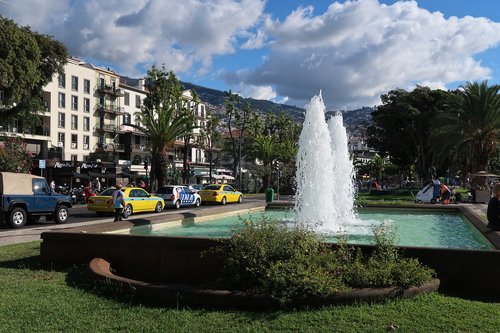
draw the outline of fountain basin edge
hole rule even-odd
[[[110,269],[110,263],[102,258],[93,258],[89,264],[89,268],[96,278],[117,283],[124,287],[133,288],[138,297],[147,301],[169,305],[196,307],[213,307],[259,309],[272,309],[281,307],[279,302],[267,295],[257,295],[240,291],[205,289],[199,288],[193,285],[177,284],[150,283],[136,280],[113,274]],[[370,303],[377,302],[392,298],[408,298],[424,293],[437,291],[440,284],[439,279],[433,279],[421,285],[404,289],[398,287],[378,288],[363,288],[327,295],[321,295],[313,297],[307,297],[294,300],[292,306],[302,306],[313,307],[333,305],[349,305],[359,303]]]

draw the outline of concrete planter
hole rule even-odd
[[[125,287],[133,288],[141,300],[169,305],[196,307],[241,308],[262,310],[280,308],[279,302],[269,296],[251,294],[239,291],[204,289],[199,288],[195,285],[154,283],[144,282],[113,274],[110,270],[110,263],[102,258],[94,258],[89,265],[90,270],[96,277],[117,283]],[[292,307],[315,307],[331,305],[345,305],[363,302],[373,303],[391,298],[407,298],[423,293],[437,291],[440,284],[439,279],[434,279],[422,285],[405,289],[399,287],[354,289],[347,292],[303,298],[294,300]]]

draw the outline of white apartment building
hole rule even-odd
[[[96,137],[93,133],[96,122],[94,114],[96,106],[96,94],[95,89],[97,82],[96,72],[92,66],[74,58],[70,58],[64,69],[64,74],[55,74],[54,78],[44,89],[44,101],[49,113],[48,119],[44,118],[44,124],[48,122],[50,133],[48,143],[49,151],[57,151],[61,154],[56,157],[66,161],[86,161],[96,142]]]

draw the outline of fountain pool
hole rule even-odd
[[[373,244],[373,227],[383,224],[396,233],[396,241],[399,246],[407,246],[470,249],[494,249],[489,242],[460,212],[443,212],[400,210],[393,209],[364,209],[357,212],[358,222],[355,228],[351,227],[346,236],[350,244]],[[265,216],[270,219],[293,223],[294,213],[290,211],[254,211],[249,213],[203,220],[199,222],[169,222],[160,227],[143,226],[126,230],[125,232],[132,235],[169,236],[194,237],[226,238],[246,220],[259,221]],[[341,232],[335,235],[327,234],[323,236],[327,242],[336,242]]]

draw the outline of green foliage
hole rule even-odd
[[[431,138],[436,144],[433,148],[437,155],[449,159],[462,168],[463,174],[488,169],[490,158],[496,154],[498,145],[500,141],[500,85],[493,85],[489,86],[487,81],[480,82],[469,82],[459,90],[449,95],[444,111],[439,113],[432,128]]]
[[[29,27],[19,27],[11,20],[0,17],[0,87],[4,92],[4,99],[0,106],[0,114],[5,122],[15,118],[21,121],[26,129],[34,127],[38,118],[31,115],[43,109],[42,100],[42,90],[45,85],[52,80],[54,73],[63,71],[63,66],[67,61],[68,53],[63,44],[48,36],[31,31]]]
[[[190,135],[195,127],[194,122],[194,117],[190,109],[190,105],[183,100],[182,89],[180,82],[172,71],[167,72],[164,64],[160,69],[153,65],[146,75],[146,85],[148,93],[141,108],[139,115],[140,125],[129,124],[129,126],[136,127],[148,136],[150,140],[152,160],[151,170],[152,186],[153,192],[159,186],[164,185],[167,172],[167,160],[166,155],[167,151],[172,145],[176,139],[186,135]]]
[[[410,92],[402,89],[395,89],[381,96],[382,103],[372,114],[373,125],[369,127],[367,133],[369,146],[378,149],[381,153],[388,154],[391,158],[391,162],[399,166],[404,170],[409,170],[414,164],[418,173],[423,179],[428,179],[434,157],[431,151],[431,143],[428,139],[433,115],[441,110],[447,96],[446,92],[419,86]]]
[[[341,241],[337,249],[333,250],[320,240],[313,231],[302,226],[289,227],[281,222],[262,217],[262,221],[258,223],[248,221],[228,240],[212,250],[223,258],[224,266],[224,276],[218,283],[225,288],[248,291],[270,295],[285,305],[294,299],[323,294],[334,293],[354,287],[375,287],[398,286],[405,288],[423,283],[432,278],[432,271],[420,265],[417,260],[403,258],[394,244],[394,235],[381,228],[375,229],[375,250],[369,255],[363,255],[359,249],[348,246],[345,240]]]
[[[27,144],[21,137],[17,136],[4,136],[0,138],[3,143],[3,146],[0,150],[0,171],[16,172],[25,173],[29,173],[32,168],[32,155],[27,149]]]
[[[259,293],[268,294],[284,303],[296,297],[336,292],[345,288],[338,276],[332,273],[336,270],[336,261],[331,252],[326,250],[325,245],[321,243],[313,232],[305,228],[299,227],[289,230],[286,225],[263,217],[260,223],[247,221],[242,229],[235,233],[228,242],[214,250],[224,258],[224,279],[220,282],[227,287],[238,289],[249,290]]]
[[[382,225],[374,229],[375,243],[374,252],[369,256],[365,256],[359,251],[355,252],[355,255],[351,257],[351,262],[345,265],[344,280],[346,284],[352,287],[380,287],[399,286],[403,288],[408,288],[415,285],[420,285],[433,277],[433,270],[422,266],[416,259],[408,258],[403,258],[395,245],[395,234],[390,232]]]

